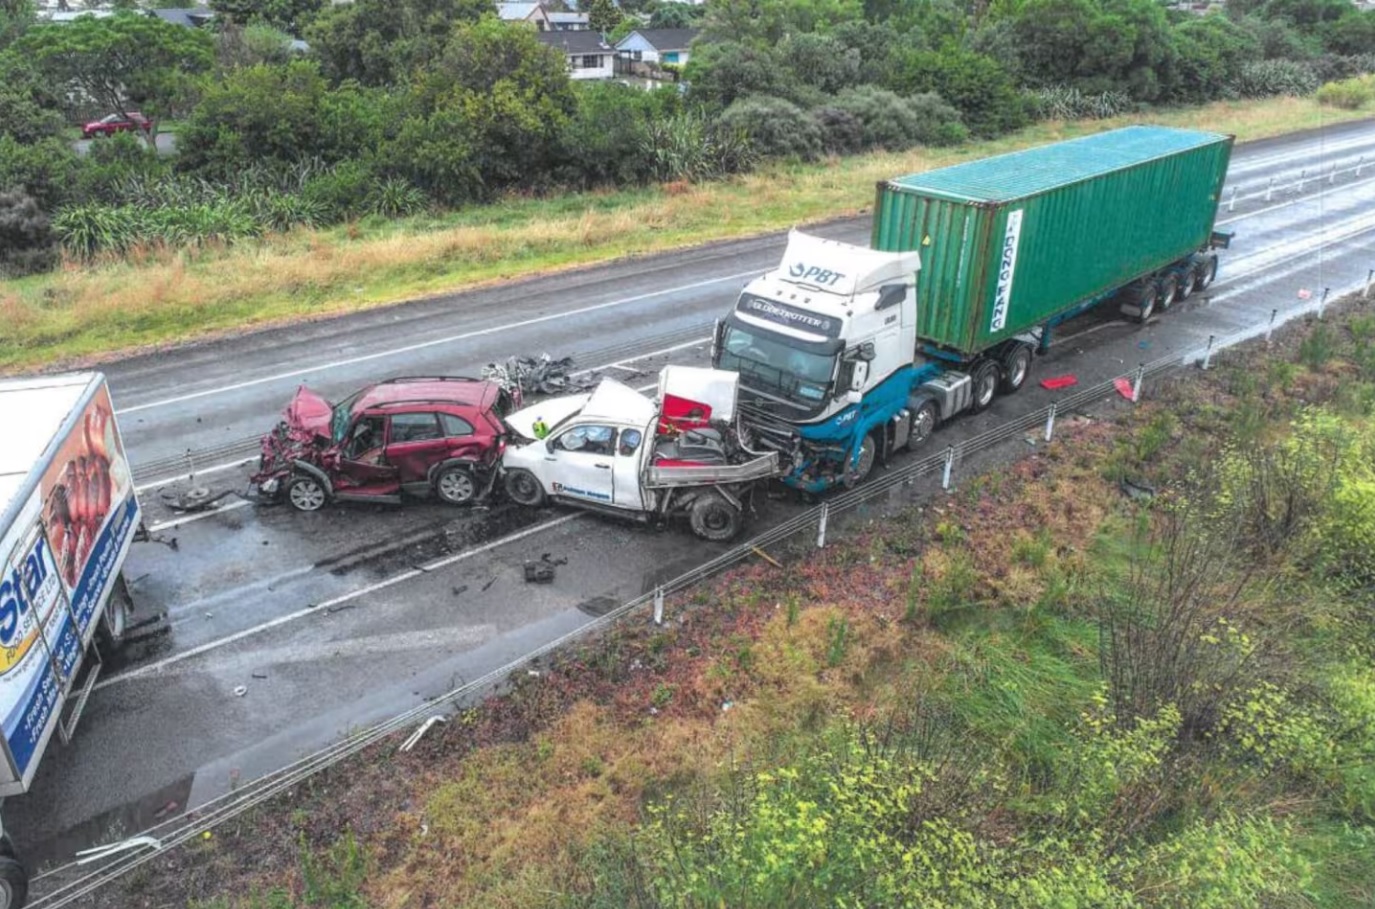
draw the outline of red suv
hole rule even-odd
[[[149,134],[153,132],[155,124],[153,120],[136,111],[131,111],[127,116],[117,113],[111,114],[99,120],[85,123],[82,127],[83,138],[90,139],[102,136],[110,137],[119,132],[141,132]]]
[[[432,492],[448,504],[468,504],[492,487],[508,433],[501,419],[520,405],[519,395],[491,381],[462,377],[411,377],[391,379],[362,389],[336,406],[302,386],[286,409],[283,421],[263,439],[259,470],[250,480],[263,497],[283,497],[300,511],[316,511],[332,499],[399,503],[402,493],[427,495]]]

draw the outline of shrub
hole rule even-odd
[[[1318,89],[1319,82],[1311,66],[1301,62],[1290,60],[1261,60],[1244,63],[1231,85],[1231,91],[1241,98],[1260,98],[1281,95],[1300,97],[1309,95]]]
[[[864,124],[852,112],[828,105],[815,109],[812,114],[821,131],[823,150],[828,154],[844,155],[856,153],[865,147]]]
[[[1098,93],[1086,93],[1075,87],[1055,86],[1031,91],[1028,96],[1033,114],[1039,120],[1075,120],[1104,119],[1122,115],[1133,109],[1133,102],[1125,92],[1109,91]]]
[[[1028,104],[1016,87],[1010,74],[999,62],[989,57],[952,46],[938,51],[917,51],[908,53],[892,77],[889,87],[908,96],[933,91],[959,111],[964,123],[975,136],[996,137],[1025,125],[1028,118]]]
[[[734,101],[718,119],[716,125],[718,129],[745,136],[756,153],[764,157],[813,160],[820,156],[822,145],[821,131],[816,121],[800,108],[785,99],[763,96]]]
[[[863,86],[842,92],[830,106],[850,113],[863,125],[862,141],[865,148],[877,147],[893,150],[902,150],[918,144],[937,146],[950,145],[967,139],[968,132],[960,121],[960,113],[933,93],[925,93],[902,99],[891,91],[873,86]]]
[[[1317,99],[1322,104],[1349,110],[1357,110],[1365,107],[1375,100],[1375,76],[1360,76],[1324,84],[1317,92]]]
[[[57,247],[49,219],[31,196],[19,191],[0,192],[0,275],[18,277],[47,270],[56,265]]]
[[[403,217],[417,214],[424,210],[428,201],[424,193],[404,179],[397,177],[389,177],[374,186],[368,195],[367,204],[372,213],[389,218]]]
[[[367,212],[367,200],[377,176],[368,164],[355,160],[342,162],[309,178],[301,189],[301,197],[319,207],[322,219],[327,223],[345,220],[360,216]]]
[[[650,122],[643,148],[650,162],[654,178],[661,181],[691,180],[747,171],[753,167],[758,156],[747,135],[742,130],[718,124],[709,124],[704,116],[695,112],[686,112]]]
[[[80,162],[68,142],[60,139],[50,139],[31,144],[21,144],[8,135],[0,135],[0,191],[19,190],[32,197],[41,209],[51,212],[68,199]]]

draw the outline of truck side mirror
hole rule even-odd
[[[545,444],[546,451],[552,454],[555,450],[555,443],[554,439],[547,439],[544,444]]]
[[[870,341],[867,341],[858,346],[857,358],[864,363],[872,362],[876,357],[876,349],[874,343]]]

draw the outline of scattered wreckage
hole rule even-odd
[[[400,502],[403,494],[432,495],[449,504],[470,504],[496,483],[507,431],[501,419],[522,403],[518,389],[512,392],[497,382],[467,377],[399,377],[365,387],[335,406],[302,385],[286,409],[283,420],[262,439],[259,468],[249,481],[261,497],[288,502],[299,511],[316,511],[331,501]]]
[[[670,365],[661,372],[657,401],[612,379],[603,379],[592,393],[550,399],[506,417],[506,423],[514,435],[502,459],[504,492],[516,503],[535,508],[550,500],[586,509],[644,520],[686,517],[694,533],[707,540],[726,541],[736,536],[743,526],[745,497],[757,482],[780,476],[779,454],[753,452],[735,424],[738,378],[734,372]]]

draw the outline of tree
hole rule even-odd
[[[842,23],[862,20],[863,6],[861,0],[715,0],[710,3],[702,26],[704,42],[733,41],[751,44],[758,47],[772,47],[790,33],[827,32]]]
[[[475,22],[493,9],[491,0],[356,0],[351,3],[332,4],[321,11],[306,29],[305,37],[325,76],[335,85],[349,79],[373,86],[395,84],[415,71],[427,68],[441,55],[455,24]]]
[[[589,26],[592,31],[605,35],[611,33],[621,22],[623,16],[612,0],[591,0],[588,8]]]
[[[0,192],[0,275],[16,277],[48,270],[57,262],[57,243],[52,233],[50,220],[31,196],[18,191]]]
[[[289,62],[293,55],[290,35],[270,25],[259,23],[242,26],[232,22],[221,24],[216,40],[216,52],[219,69],[223,71],[247,67],[263,63],[272,64],[283,64]]]
[[[1175,60],[1169,76],[1169,96],[1174,100],[1195,103],[1205,102],[1220,97],[1236,82],[1246,62],[1260,57],[1260,45],[1247,31],[1222,15],[1193,16],[1174,27]]]
[[[36,21],[36,8],[34,0],[0,0],[0,52],[8,46]]]
[[[1360,12],[1354,10],[1339,19],[1325,22],[1319,27],[1318,32],[1325,47],[1333,53],[1351,56],[1363,54],[1375,53],[1375,10]]]
[[[859,49],[847,46],[833,36],[810,33],[800,33],[788,36],[781,46],[780,57],[788,62],[795,83],[814,87],[826,95],[833,95],[844,89],[858,84],[861,58]]]
[[[651,14],[648,27],[654,29],[669,29],[690,28],[695,26],[699,20],[698,12],[703,8],[680,2],[665,2],[658,5]]]
[[[29,144],[60,135],[65,123],[55,108],[55,99],[42,87],[36,74],[20,60],[8,58],[0,69],[0,135],[9,135],[19,142]]]
[[[328,0],[210,0],[210,6],[220,18],[237,25],[264,24],[298,36],[325,5]]]
[[[168,23],[155,17],[125,12],[106,18],[81,17],[69,23],[32,26],[10,49],[10,53],[29,59],[37,73],[51,84],[99,105],[101,109],[125,114],[136,107],[156,111],[172,111],[185,99],[194,75],[207,71],[213,63],[214,39],[209,32]]]
[[[991,58],[949,44],[939,51],[916,51],[907,53],[888,86],[900,94],[911,95],[933,92],[957,109],[971,133],[977,136],[992,137],[1017,129],[1027,122],[1027,105],[1007,70]]]
[[[710,104],[727,106],[737,99],[751,94],[778,95],[783,91],[784,71],[770,51],[732,41],[704,42],[695,49],[686,66],[684,75],[689,84],[692,97]]]

